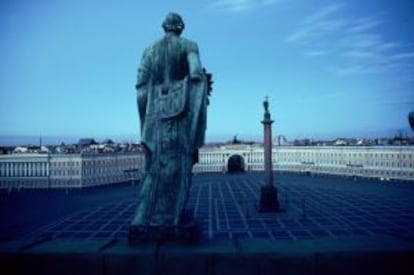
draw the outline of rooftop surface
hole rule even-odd
[[[295,240],[300,239],[317,239],[323,237],[330,237],[390,235],[414,239],[414,185],[410,182],[400,183],[332,176],[326,177],[289,174],[274,174],[274,182],[278,189],[282,212],[262,214],[256,211],[263,173],[242,173],[240,174],[200,174],[193,177],[193,185],[188,206],[202,227],[204,239],[229,238],[246,239],[250,238],[281,239]],[[139,189],[139,185],[125,184],[79,190],[72,190],[67,193],[63,190],[38,190],[4,191],[0,194],[1,220],[0,238],[4,240],[11,239],[35,239],[45,236],[62,239],[97,239],[108,238],[127,239],[128,224],[132,219],[137,204],[136,195]]]
[[[192,246],[177,244],[150,244],[139,247],[128,247],[127,242],[127,231],[137,204],[135,199],[140,185],[124,184],[70,191],[60,190],[13,190],[9,193],[4,189],[0,195],[1,221],[0,262],[11,268],[18,266],[23,273],[37,266],[41,274],[54,274],[61,271],[62,266],[73,266],[65,273],[90,274],[111,274],[108,270],[129,272],[147,270],[144,274],[227,274],[232,271],[241,274],[268,274],[264,267],[271,266],[275,270],[297,274],[331,274],[340,271],[344,274],[350,272],[386,274],[412,274],[414,267],[414,182],[389,182],[332,176],[326,177],[275,173],[274,178],[283,212],[262,214],[256,211],[263,173],[242,173],[238,174],[200,174],[193,177],[193,185],[188,207],[202,226],[203,238],[200,246]],[[177,267],[178,263],[190,266],[191,273]],[[91,269],[85,269],[85,261],[96,266]],[[176,272],[165,272],[167,268],[176,268]],[[41,265],[51,266],[51,269],[41,269]],[[347,267],[341,271],[336,267]]]

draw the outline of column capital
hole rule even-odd
[[[261,123],[265,125],[268,124],[269,125],[273,123],[275,121],[273,120],[269,118],[269,119],[266,118],[262,120]]]

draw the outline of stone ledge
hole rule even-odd
[[[253,274],[348,274],[352,273],[363,274],[373,273],[380,274],[414,274],[414,242],[387,236],[382,237],[326,239],[292,241],[288,240],[274,241],[262,239],[251,239],[231,240],[227,239],[205,242],[198,246],[186,245],[178,243],[169,243],[161,244],[151,243],[130,247],[126,241],[101,240],[47,240],[31,246],[22,246],[22,242],[11,242],[0,245],[0,268],[2,274],[168,274],[232,274],[236,275]]]

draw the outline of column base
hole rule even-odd
[[[280,210],[280,206],[278,201],[277,190],[273,185],[265,185],[261,187],[261,191],[260,202],[258,212],[264,212],[262,213],[271,212],[277,212]]]

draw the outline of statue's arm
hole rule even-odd
[[[137,106],[139,114],[141,127],[141,136],[142,134],[143,126],[145,122],[145,117],[147,101],[147,89],[150,82],[151,76],[151,61],[150,48],[148,48],[144,51],[138,71],[137,82],[136,86],[137,92]]]
[[[137,90],[141,87],[145,85],[150,81],[151,73],[151,50],[152,49],[148,48],[144,51],[142,58],[141,59],[140,65],[138,69],[137,81],[136,88]]]
[[[203,72],[199,54],[199,52],[197,44],[193,42],[189,42],[188,44],[187,55],[187,60],[189,67],[189,74],[191,79],[199,81],[203,78],[202,77]]]

